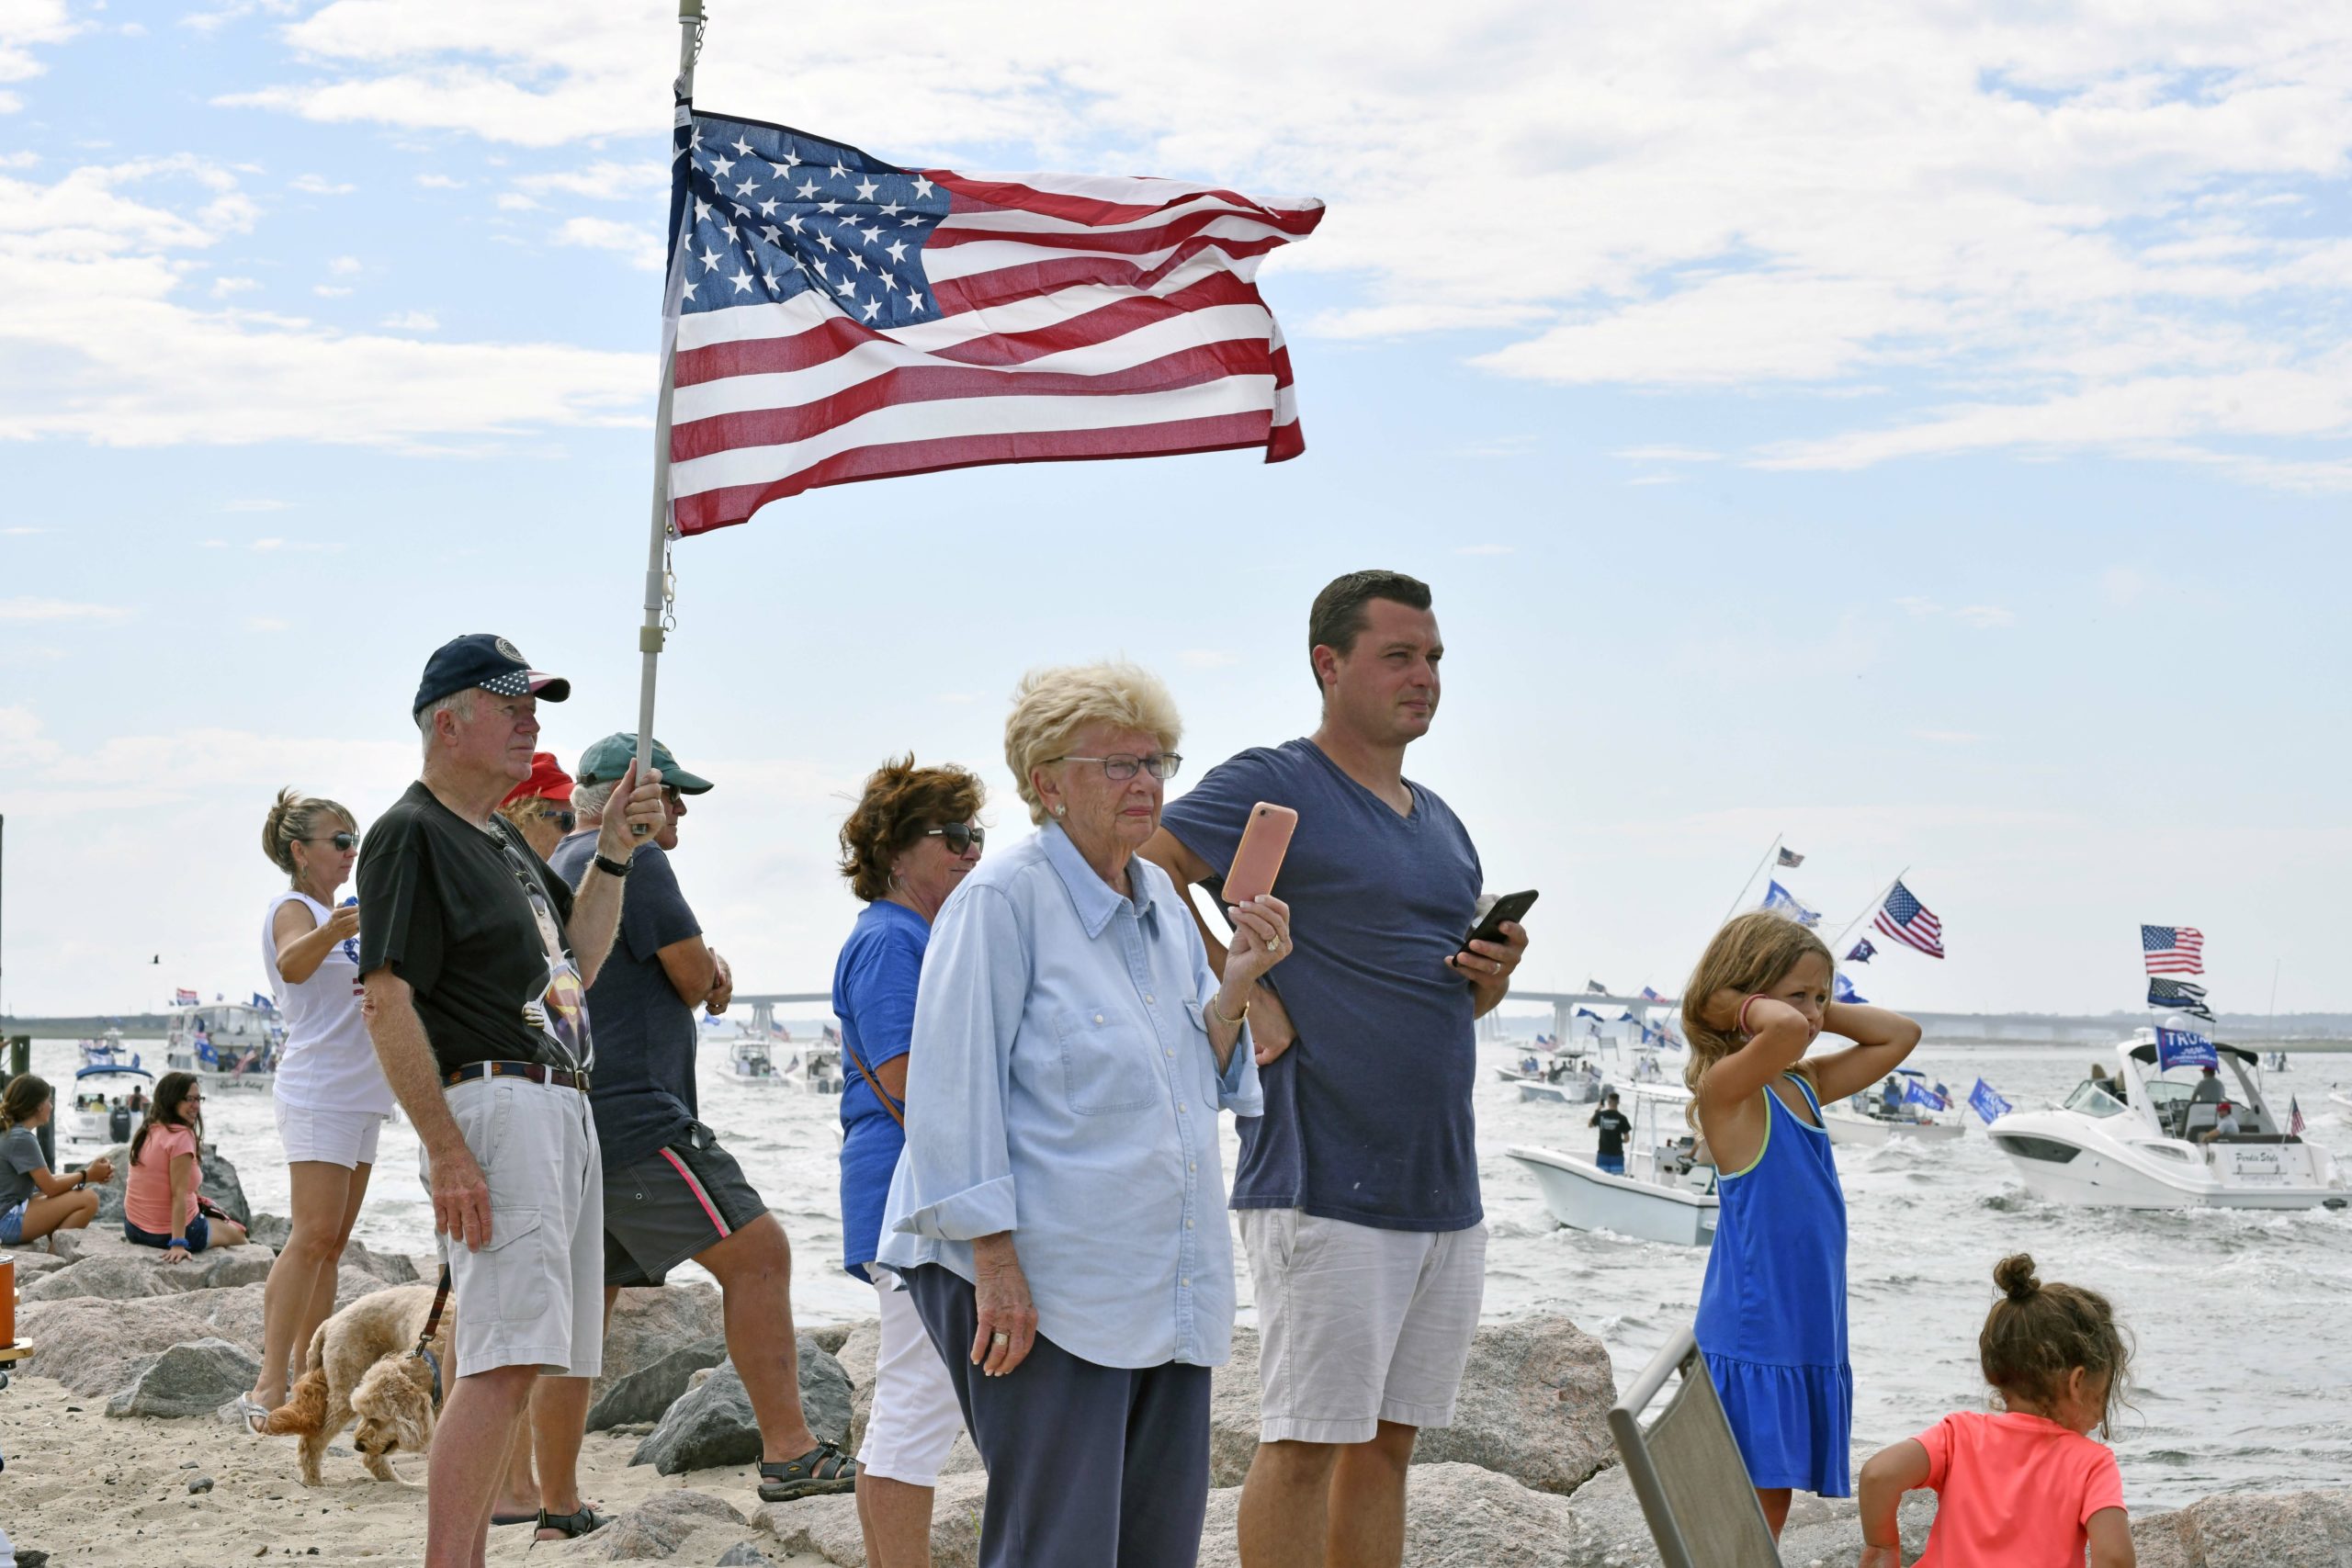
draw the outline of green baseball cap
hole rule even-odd
[[[638,752],[638,736],[632,732],[617,732],[595,741],[584,750],[574,772],[576,784],[581,785],[618,782]],[[656,739],[651,745],[651,765],[661,773],[662,783],[684,795],[699,795],[714,788],[710,782],[680,767],[668,749]]]

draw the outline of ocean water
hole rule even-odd
[[[2352,1213],[2123,1212],[2050,1206],[2029,1198],[2011,1168],[1973,1125],[1956,1145],[1837,1151],[1849,1207],[1851,1351],[1857,1383],[1856,1440],[1877,1444],[1916,1433],[1950,1410],[1987,1407],[1974,1350],[1998,1258],[2030,1251],[2045,1280],[2066,1280],[2107,1292],[2137,1341],[2132,1401],[2113,1438],[2132,1504],[2176,1506],[2215,1492],[2352,1485]],[[1564,1313],[1609,1347],[1622,1384],[1695,1312],[1705,1255],[1688,1249],[1562,1229],[1551,1223],[1532,1178],[1502,1154],[1514,1143],[1589,1150],[1589,1109],[1522,1103],[1487,1069],[1515,1058],[1516,1047],[1483,1044],[1476,1105],[1490,1245],[1485,1309],[1489,1319],[1543,1311]],[[705,1044],[700,1108],[787,1224],[796,1254],[795,1312],[804,1325],[871,1315],[872,1288],[840,1269],[834,1098],[740,1087],[722,1079],[725,1047]],[[1942,1047],[1926,1043],[1913,1064],[1962,1090],[1981,1075],[2020,1108],[2064,1097],[2098,1053],[2085,1049]],[[432,1247],[432,1212],[417,1179],[414,1134],[401,1122],[387,1126],[358,1235],[372,1247],[420,1253]],[[209,1135],[234,1163],[254,1207],[284,1213],[287,1184],[267,1095],[221,1090],[208,1095]],[[2298,1096],[2315,1141],[2352,1161],[2352,1124],[2326,1100],[2329,1088],[2352,1086],[2352,1057],[2302,1056],[2269,1082],[2278,1100]],[[71,1042],[36,1042],[34,1069],[62,1084],[76,1063]],[[1254,1315],[1246,1268],[1239,1278],[1243,1320]],[[1231,1119],[1226,1119],[1227,1171],[1236,1157]]]

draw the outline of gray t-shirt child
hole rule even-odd
[[[30,1173],[47,1168],[50,1162],[41,1150],[35,1129],[20,1125],[10,1128],[0,1141],[0,1213],[5,1213],[25,1201],[41,1194]]]

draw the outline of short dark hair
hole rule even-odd
[[[1317,595],[1310,609],[1309,632],[1310,669],[1320,694],[1322,683],[1313,661],[1313,649],[1328,645],[1343,656],[1350,654],[1368,618],[1366,606],[1374,600],[1388,600],[1422,612],[1431,607],[1431,592],[1426,583],[1403,573],[1379,570],[1351,571],[1331,581]]]
[[[871,904],[889,892],[892,860],[933,827],[969,820],[980,811],[985,796],[984,785],[975,773],[953,764],[918,766],[911,753],[889,760],[866,779],[857,804],[840,829],[841,870],[857,897]]]

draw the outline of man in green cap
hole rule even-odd
[[[662,784],[665,820],[633,852],[620,932],[588,998],[597,1031],[600,1067],[590,1095],[604,1158],[605,1283],[607,1306],[622,1286],[659,1286],[670,1269],[691,1258],[716,1277],[724,1295],[729,1355],[741,1378],[763,1434],[760,1495],[769,1502],[853,1490],[854,1461],[810,1433],[801,1408],[789,1294],[790,1252],[785,1231],[711,1128],[699,1122],[695,1072],[698,1009],[716,1016],[728,1006],[733,983],[726,962],[711,950],[680,888],[671,860],[689,799],[713,788],[656,740],[650,750]],[[578,829],[557,845],[548,863],[569,882],[586,875],[606,802],[638,754],[637,736],[619,732],[592,743],[579,760],[572,799]],[[555,1495],[575,1492],[577,1440],[570,1452],[540,1451],[544,1484]],[[564,1387],[586,1413],[588,1386]]]

